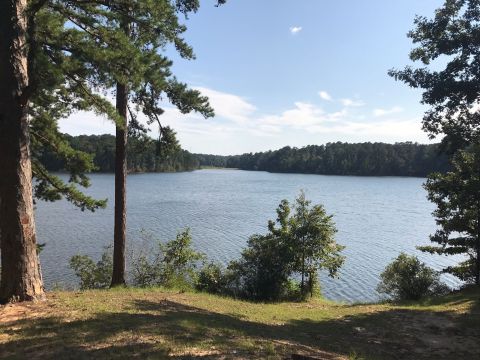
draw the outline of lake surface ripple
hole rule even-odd
[[[188,173],[154,174],[137,174],[128,176],[128,244],[130,251],[151,247],[153,241],[141,235],[142,229],[163,241],[171,240],[182,229],[190,227],[195,248],[207,254],[210,259],[225,264],[239,255],[249,236],[256,233],[266,233],[267,220],[276,218],[275,210],[282,198],[292,201],[302,188],[313,203],[323,203],[329,214],[333,214],[338,230],[337,241],[345,247],[346,261],[338,279],[330,279],[325,273],[321,275],[322,292],[327,298],[349,302],[378,300],[379,296],[375,290],[384,267],[402,251],[417,255],[434,269],[439,270],[456,262],[458,258],[434,256],[416,251],[415,246],[429,244],[429,236],[437,229],[431,213],[435,208],[426,198],[426,193],[422,186],[424,178],[328,176],[293,174],[278,174],[232,170],[200,170]],[[73,286],[78,282],[68,264],[70,257],[76,254],[86,254],[98,259],[106,246],[113,242],[113,218],[114,178],[112,174],[95,174],[91,176],[92,186],[87,193],[98,198],[109,198],[108,208],[92,213],[80,211],[65,201],[51,203],[37,202],[36,215],[39,242],[47,244],[40,256],[47,289],[56,285]],[[443,280],[451,287],[458,287],[461,282],[450,276],[442,276]]]

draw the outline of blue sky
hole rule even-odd
[[[400,68],[410,63],[408,54],[413,45],[405,35],[412,27],[415,14],[431,17],[443,0],[295,0],[229,0],[225,7],[214,7],[214,0],[203,0],[201,10],[184,21],[188,28],[184,38],[194,47],[197,59],[193,61],[182,60],[170,49],[166,49],[174,63],[173,71],[178,78],[208,95],[217,113],[216,118],[205,120],[194,114],[183,116],[167,105],[163,121],[176,129],[183,147],[194,152],[221,154],[234,154],[276,149],[286,145],[299,146],[337,141],[355,142],[374,141],[394,142],[399,141],[429,142],[421,128],[421,119],[425,108],[419,104],[421,94],[387,76],[389,68]],[[100,119],[89,113],[80,113],[60,122],[60,129],[74,135],[87,134],[114,133],[114,127],[108,120]]]

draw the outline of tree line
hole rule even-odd
[[[127,167],[129,172],[169,172],[190,171],[200,168],[200,163],[195,155],[179,147],[174,150],[167,153],[159,151],[157,141],[147,137],[140,139],[134,137],[128,138],[127,149]],[[113,173],[115,170],[115,160],[116,156],[115,151],[116,143],[115,136],[107,134],[103,135],[88,135],[72,136],[64,134],[65,139],[67,140],[73,149],[80,151],[93,157],[93,163],[95,166],[94,172]],[[51,151],[41,151],[34,155],[38,157],[39,161],[50,171],[55,172],[60,172],[65,170],[65,164],[63,159],[59,158],[55,152]]]
[[[127,166],[130,172],[166,172],[189,171],[205,167],[235,168],[245,170],[264,171],[282,173],[295,173],[335,175],[382,176],[414,176],[425,177],[432,172],[444,172],[450,167],[447,155],[440,153],[438,144],[425,145],[409,142],[392,144],[380,143],[363,143],[353,144],[337,142],[324,145],[313,145],[300,148],[285,147],[279,150],[230,156],[195,154],[180,148],[165,154],[158,151],[156,142],[150,139],[130,138],[127,147],[128,151]],[[96,170],[100,172],[115,172],[115,137],[111,135],[88,135],[72,136],[65,134],[66,139],[74,149],[92,155]],[[49,171],[60,171],[64,169],[64,163],[53,151],[38,154],[41,161]]]
[[[278,150],[225,157],[199,156],[205,164],[212,165],[222,164],[226,167],[248,170],[256,170],[281,173],[296,173],[334,175],[383,176],[415,176],[424,177],[433,172],[444,171],[449,168],[448,157],[440,153],[438,144],[426,145],[408,142],[392,144],[380,143],[348,143],[337,142],[324,145],[312,145],[301,148],[297,148],[288,146]]]

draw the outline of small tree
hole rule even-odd
[[[162,248],[164,254],[162,259],[163,267],[163,279],[164,285],[169,286],[188,284],[192,285],[195,281],[198,266],[201,260],[205,259],[205,255],[192,249],[192,239],[189,228],[176,235],[175,239],[168,242]]]
[[[338,270],[342,265],[345,258],[339,254],[345,248],[335,242],[334,236],[337,231],[331,215],[327,215],[323,205],[316,205],[311,208],[311,201],[307,200],[303,191],[302,191],[296,200],[295,209],[295,213],[291,220],[293,223],[293,231],[290,238],[292,246],[295,250],[294,257],[295,264],[294,271],[301,273],[301,291],[304,298],[308,292],[312,296],[317,282],[319,270],[324,269],[328,271],[331,277],[336,276]]]
[[[388,265],[381,275],[381,281],[377,288],[378,292],[386,294],[397,300],[417,300],[429,295],[442,294],[448,291],[448,287],[440,282],[438,273],[424,264],[416,257],[401,253],[392,263]]]
[[[452,274],[467,282],[473,282],[480,286],[480,145],[472,145],[469,150],[459,151],[454,157],[452,164],[452,171],[443,174],[437,173],[430,176],[425,185],[429,200],[435,203],[437,207],[433,214],[436,219],[436,223],[441,227],[430,238],[432,242],[439,244],[439,246],[423,246],[418,248],[423,251],[444,255],[466,254],[468,259],[456,266],[447,267],[444,271]]]
[[[229,266],[233,287],[237,289],[236,293],[255,300],[278,300],[285,297],[292,298],[291,291],[297,286],[291,286],[296,274],[301,276],[301,298],[305,298],[308,293],[313,296],[314,289],[318,278],[318,271],[322,269],[328,270],[331,277],[335,276],[345,259],[340,254],[344,247],[337,244],[334,239],[335,229],[331,216],[327,215],[322,205],[310,206],[303,191],[296,200],[295,207],[291,208],[288,200],[282,200],[277,209],[277,220],[268,222],[268,231],[267,235],[253,235],[248,242],[248,246],[243,252],[240,260],[231,262]]]

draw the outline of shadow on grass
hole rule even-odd
[[[452,312],[436,312],[423,309],[392,309],[379,312],[365,313],[322,321],[314,321],[307,319],[293,320],[281,325],[272,325],[247,321],[237,316],[221,314],[167,300],[157,301],[135,300],[128,311],[98,313],[87,319],[70,321],[60,318],[49,318],[15,321],[0,327],[4,334],[15,336],[10,341],[0,344],[0,357],[5,358],[110,359],[133,358],[224,359],[243,358],[284,358],[292,353],[321,354],[322,358],[335,358],[332,353],[348,356],[356,354],[375,359],[467,359],[480,358],[480,346],[477,341],[480,334],[480,304],[477,298],[472,309],[466,315]]]

